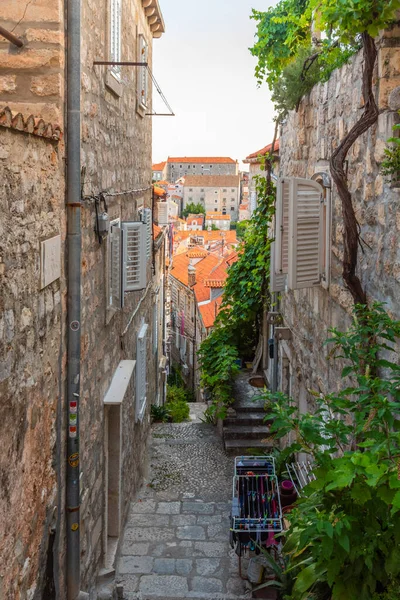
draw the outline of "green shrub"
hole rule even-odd
[[[165,405],[161,406],[153,405],[151,407],[151,417],[153,421],[158,422],[166,422],[170,419],[170,414],[168,409]]]
[[[174,401],[167,402],[166,406],[168,410],[172,422],[177,423],[183,422],[189,418],[189,404],[184,400],[178,400]]]
[[[184,388],[177,385],[171,385],[167,386],[167,403],[174,402],[187,402],[186,391]]]

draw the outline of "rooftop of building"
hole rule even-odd
[[[152,170],[155,171],[162,171],[164,169],[166,162],[167,161],[163,161],[163,162],[153,164],[152,166]]]
[[[199,187],[203,188],[208,187],[239,187],[240,183],[240,175],[186,175],[184,178],[184,187]]]
[[[206,220],[223,220],[230,221],[232,216],[224,214],[220,212],[207,212],[206,216]]]
[[[261,156],[265,156],[267,153],[271,151],[272,147],[272,143],[270,143],[270,144],[259,150],[248,155],[244,161],[243,162],[245,163],[249,161],[252,161],[252,159],[257,159]],[[274,148],[274,152],[278,152],[279,150],[280,144],[280,140],[278,139],[276,140],[275,141]]]
[[[167,162],[172,163],[183,163],[204,164],[236,164],[236,161],[229,157],[168,157]]]

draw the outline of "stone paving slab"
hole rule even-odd
[[[117,580],[124,586],[124,600],[178,600],[195,598],[209,600],[237,600],[245,597],[246,588],[238,573],[238,559],[229,546],[229,535],[233,461],[224,454],[221,441],[214,427],[203,423],[186,423],[178,425],[166,424],[153,426],[153,439],[151,447],[151,464],[149,478],[136,501],[131,504],[117,565]]]

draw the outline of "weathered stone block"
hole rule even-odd
[[[62,81],[61,74],[55,74],[51,75],[36,76],[32,78],[31,83],[30,89],[32,93],[38,96],[48,96],[57,95],[61,96],[62,92]]]
[[[189,591],[186,577],[170,575],[144,575],[140,581],[139,589],[143,594],[165,596],[166,590],[168,590],[169,595],[173,597],[186,597],[186,595]]]
[[[16,81],[16,75],[7,75],[3,76],[0,76],[0,94],[13,94],[15,93],[17,88]]]

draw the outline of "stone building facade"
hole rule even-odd
[[[209,176],[216,175],[238,175],[238,162],[228,157],[168,157],[163,171],[165,179],[172,183],[176,182],[181,177],[189,175],[205,175]]]
[[[239,175],[212,175],[194,176],[191,175],[184,177],[183,194],[183,209],[190,203],[201,204],[204,208],[206,212],[220,212],[229,215],[232,221],[238,221],[238,209],[240,201],[240,179]]]
[[[96,59],[152,62],[152,38],[161,36],[164,26],[158,2],[118,0],[99,6],[83,0],[81,18],[82,218],[80,471],[81,493],[81,588],[95,598],[96,577],[102,568],[111,569],[130,501],[141,483],[146,463],[146,444],[150,423],[150,404],[165,401],[165,326],[163,313],[165,276],[165,230],[151,224],[155,209],[151,183],[151,87],[146,67],[93,66]],[[25,42],[21,50],[2,40],[0,44],[0,172],[4,185],[0,191],[1,215],[0,267],[1,277],[0,326],[1,333],[0,415],[7,426],[2,435],[4,451],[1,461],[0,514],[4,526],[0,538],[0,598],[12,600],[65,598],[65,499],[66,387],[66,242],[64,118],[64,67],[65,63],[64,2],[56,0],[36,0],[30,3],[1,2],[0,12],[1,23]],[[116,241],[126,221],[141,231],[141,283],[137,290],[121,294],[119,274],[123,247]],[[108,214],[112,229],[100,240],[96,233],[96,210]]]
[[[329,348],[323,344],[329,336],[329,328],[334,327],[345,330],[350,323],[353,300],[342,281],[343,228],[340,199],[329,175],[329,159],[333,150],[361,115],[363,108],[361,87],[362,57],[360,52],[349,63],[333,73],[328,82],[315,86],[308,97],[302,99],[297,112],[291,112],[281,131],[280,142],[280,176],[288,186],[291,177],[306,179],[306,187],[312,178],[319,183],[324,204],[331,206],[323,224],[325,273],[321,281],[300,289],[291,289],[286,274],[286,282],[276,279],[278,307],[283,319],[277,328],[273,323],[276,317],[275,313],[267,314],[265,339],[275,338],[274,359],[269,359],[268,352],[264,352],[264,367],[268,384],[290,394],[298,403],[301,411],[305,412],[314,406],[309,389],[324,392],[335,391],[340,387],[342,363],[328,359]],[[374,89],[380,112],[377,123],[355,142],[348,154],[348,181],[362,238],[368,246],[358,253],[358,273],[369,300],[383,302],[390,315],[400,319],[400,192],[380,171],[387,139],[392,136],[392,125],[399,120],[397,112],[400,108],[400,30],[394,27],[376,40],[379,50],[374,82]],[[289,264],[291,250],[289,241]]]
[[[272,143],[259,150],[247,156],[243,163],[249,164],[249,171],[246,182],[243,182],[243,187],[242,202],[246,203],[246,196],[249,203],[249,211],[251,216],[257,206],[257,176],[265,176],[265,165],[263,159],[267,153],[270,153],[272,148]],[[276,160],[275,165],[277,161],[279,161],[279,150],[280,142],[278,138],[274,145],[274,153]],[[273,172],[275,172],[278,167],[274,166]]]

